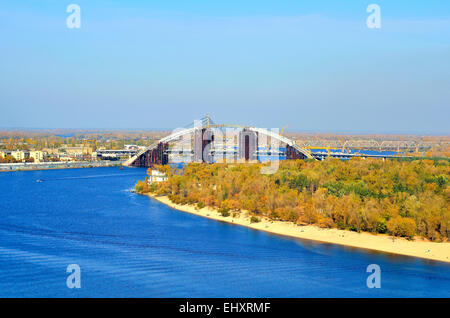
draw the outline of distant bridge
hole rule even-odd
[[[445,141],[436,142],[416,140],[385,140],[363,139],[334,140],[336,139],[326,140],[314,138],[308,138],[300,140],[294,140],[298,145],[306,149],[314,149],[327,148],[344,150],[353,149],[361,149],[381,151],[394,151],[398,152],[405,151],[425,151],[430,150],[435,147],[443,147],[450,144],[449,142]]]
[[[167,164],[174,161],[201,162],[209,163],[218,162],[222,160],[234,162],[250,162],[270,160],[309,159],[321,160],[327,157],[346,159],[354,157],[365,157],[386,158],[394,155],[350,153],[343,151],[315,150],[299,145],[291,139],[281,135],[276,131],[251,126],[239,125],[216,124],[207,116],[186,127],[177,130],[146,148],[140,150],[123,164],[129,166],[150,167],[156,164]]]

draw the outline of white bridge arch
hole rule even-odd
[[[223,128],[239,128],[241,132],[242,130],[254,132],[260,135],[264,135],[277,140],[282,143],[287,145],[293,148],[307,158],[314,158],[307,149],[301,147],[297,145],[294,141],[275,132],[264,128],[253,127],[249,126],[225,125],[209,125],[207,126],[201,126],[182,129],[174,132],[169,135],[162,138],[150,146],[142,149],[135,155],[125,162],[124,165],[131,166],[139,157],[143,155],[147,152],[157,148],[159,144],[165,144],[170,143],[177,140],[182,137],[188,135],[194,135],[196,131],[204,129]]]

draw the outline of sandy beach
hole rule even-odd
[[[300,226],[290,222],[275,221],[264,219],[257,223],[251,223],[248,214],[244,212],[239,213],[239,216],[233,217],[233,213],[227,217],[223,217],[217,210],[207,207],[200,209],[190,205],[182,205],[176,204],[170,201],[167,196],[156,196],[147,194],[152,198],[164,204],[180,211],[186,212],[204,217],[237,225],[245,226],[254,229],[292,237],[342,245],[410,256],[450,263],[450,243],[440,243],[430,242],[420,238],[410,241],[403,238],[394,237],[387,235],[375,235],[368,233],[360,233],[335,229],[323,229],[313,225]]]

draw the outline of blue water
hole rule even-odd
[[[450,297],[450,265],[418,259],[287,238],[215,221],[176,211],[146,197],[127,192],[138,178],[144,178],[145,169],[120,169],[102,168],[0,173],[0,297],[246,297]],[[381,268],[381,289],[369,289],[366,285],[366,266],[377,263]],[[68,264],[78,264],[81,269],[81,289],[69,289],[66,285]],[[42,179],[43,183],[36,183],[36,179]]]

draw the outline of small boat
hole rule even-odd
[[[36,182],[40,183],[43,182],[41,179],[37,179]]]

